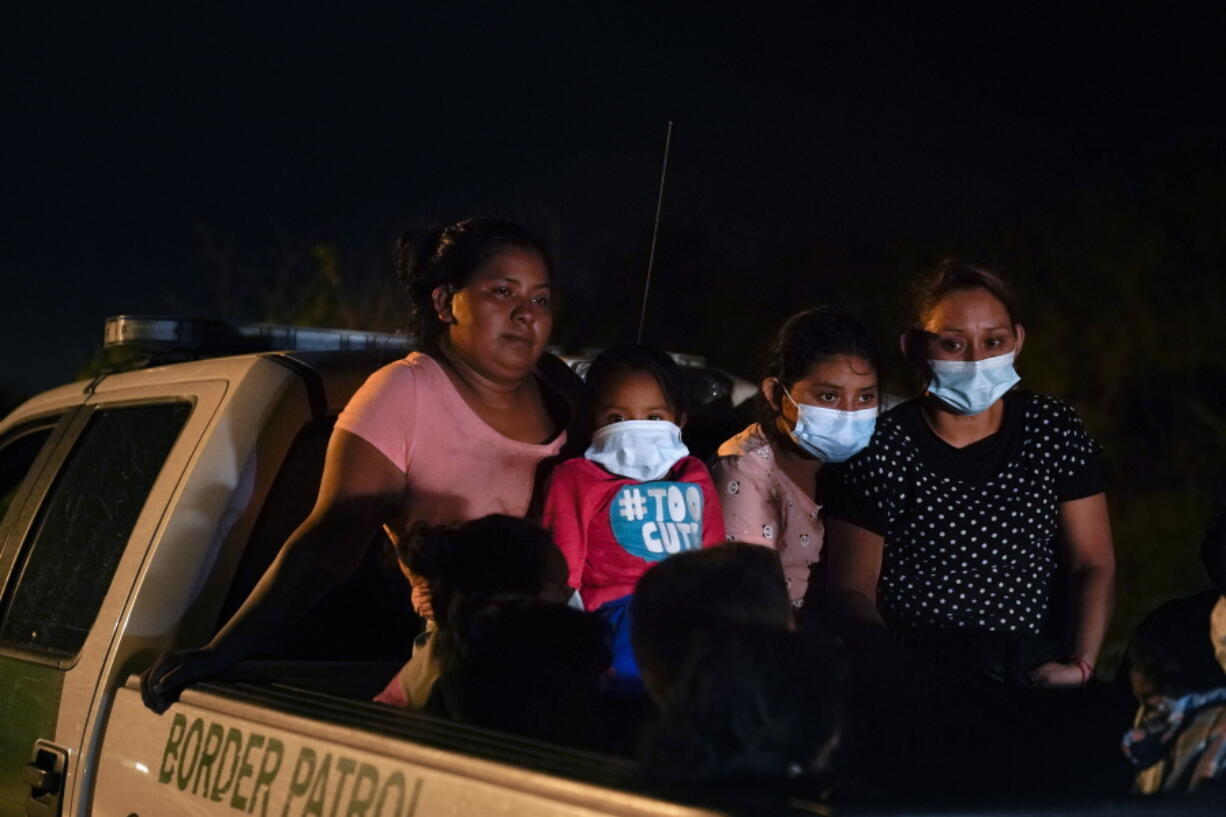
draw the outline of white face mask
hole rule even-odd
[[[804,450],[823,461],[837,463],[846,461],[867,446],[873,434],[878,411],[876,407],[853,411],[846,411],[798,403],[785,388],[784,393],[798,409],[797,422],[789,434],[795,443]]]
[[[584,456],[602,466],[611,473],[640,481],[658,480],[667,474],[678,461],[690,453],[681,440],[681,429],[671,422],[656,420],[614,422],[597,429]]]
[[[953,361],[931,360],[932,378],[927,391],[940,399],[958,414],[975,415],[985,411],[1021,379],[1013,367],[1015,352],[1004,354],[976,361]]]

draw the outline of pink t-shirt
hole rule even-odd
[[[406,506],[397,526],[402,530],[417,520],[435,524],[463,522],[496,513],[524,517],[530,505],[537,466],[543,459],[558,454],[565,441],[565,431],[545,444],[524,443],[507,438],[487,424],[463,399],[438,363],[424,353],[415,352],[374,372],[352,397],[335,426],[363,438],[382,453],[407,475]]]
[[[793,604],[802,605],[808,583],[810,566],[819,561],[824,535],[824,526],[819,514],[820,509],[811,493],[798,486],[777,464],[773,447],[762,433],[758,424],[753,424],[720,446],[711,470],[723,510],[724,523],[729,540],[763,545],[775,549],[779,554]]]
[[[596,463],[581,457],[565,461],[552,472],[542,520],[568,562],[570,586],[578,590],[587,611],[595,610],[603,604],[632,593],[638,580],[655,563],[677,552],[720,544],[724,541],[724,527],[718,500],[709,473],[700,460],[690,455],[681,459],[661,480],[642,482],[611,473]]]
[[[530,505],[538,463],[558,453],[566,441],[565,431],[546,444],[532,444],[511,440],[489,426],[465,402],[438,363],[424,353],[415,352],[374,372],[352,397],[337,420],[336,426],[369,442],[407,475],[406,505],[395,525],[386,526],[393,540],[413,522],[424,521],[432,525],[462,522],[495,513],[524,517]],[[427,691],[437,671],[433,662],[415,647],[414,658],[374,700],[395,706],[419,708],[425,701],[411,700],[406,694],[405,673],[416,667],[417,684]]]

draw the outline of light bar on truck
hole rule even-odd
[[[413,341],[405,335],[360,330],[317,328],[258,323],[234,323],[209,319],[143,315],[120,315],[107,318],[104,329],[104,347],[109,348],[126,348],[153,354],[230,354],[271,351],[409,350]]]

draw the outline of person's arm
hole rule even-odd
[[[885,628],[876,604],[876,590],[882,563],[884,537],[848,521],[829,517],[826,521],[824,551],[823,556],[827,560],[828,580],[828,603],[834,615]]]
[[[568,576],[567,583],[574,590],[582,592],[582,579],[587,549],[587,520],[584,511],[582,486],[578,484],[576,471],[563,464],[554,471],[547,485],[542,516],[542,525],[549,530],[554,541],[567,563]]]
[[[1115,566],[1112,536],[1105,493],[1060,503],[1059,519],[1068,575],[1070,608],[1072,625],[1068,660],[1043,664],[1031,672],[1031,679],[1036,686],[1078,686],[1084,684],[1092,675],[1110,619],[1114,597],[1114,574]]]
[[[887,630],[877,606],[877,585],[881,570],[885,537],[853,523],[836,517],[827,517],[823,556],[828,562],[827,582],[828,592],[827,603],[836,629],[846,644],[857,674],[868,686],[882,712],[893,711],[901,721],[910,717],[907,711],[927,694],[929,677],[926,670],[916,663],[911,655]]]
[[[721,458],[715,462],[711,471],[713,491],[717,498],[716,507],[721,511],[723,531],[727,540],[776,548],[780,525],[778,512],[770,497],[765,473],[752,470],[741,463],[743,455]],[[769,530],[770,538],[765,535]]]
[[[287,540],[274,561],[238,611],[205,647],[162,654],[142,676],[142,693],[146,706],[160,713],[176,700],[181,689],[201,678],[225,671],[251,652],[268,631],[294,624],[326,593],[352,574],[362,562],[365,548],[379,527],[401,507],[405,490],[405,474],[370,443],[355,435],[337,428],[329,443],[319,495],[310,515]]]

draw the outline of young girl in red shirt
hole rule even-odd
[[[639,678],[630,642],[629,603],[638,579],[655,563],[675,553],[723,543],[725,531],[717,496],[705,465],[689,453],[680,436],[687,416],[683,376],[677,364],[663,351],[647,346],[620,346],[607,349],[593,361],[586,377],[592,399],[592,441],[584,456],[568,460],[554,469],[547,492],[543,520],[569,565],[569,585],[577,591],[585,609],[602,615],[613,628],[614,675],[630,679]]]

